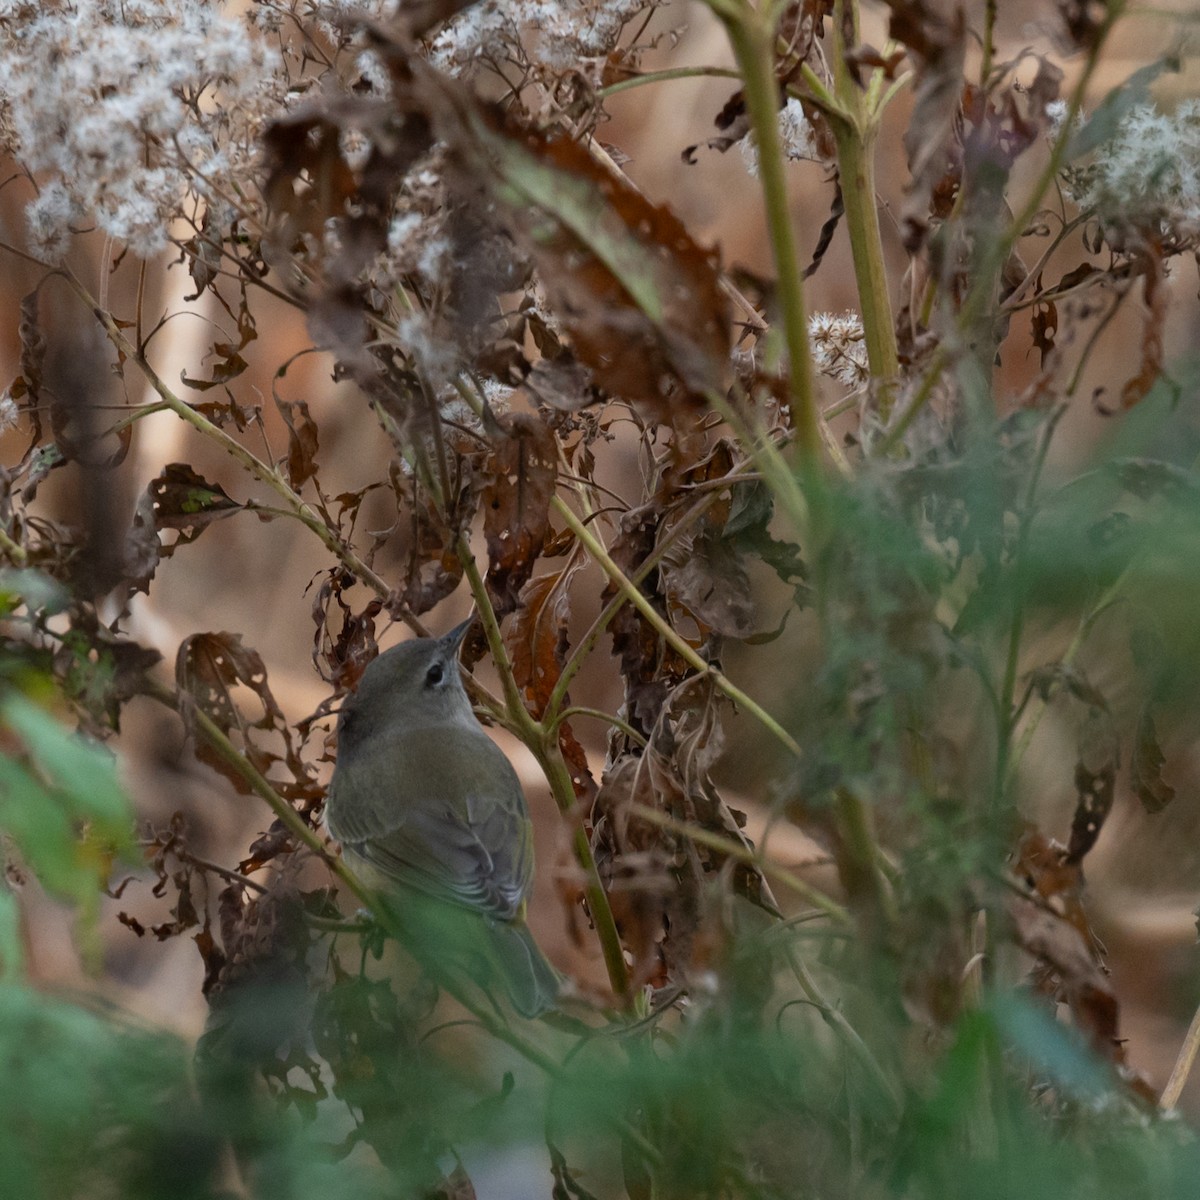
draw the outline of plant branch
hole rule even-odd
[[[854,924],[852,916],[844,906],[785,867],[765,857],[759,852],[696,824],[678,819],[651,807],[631,801],[624,809],[632,816],[723,854],[730,858],[755,868],[807,901],[844,929],[852,929]]]
[[[254,477],[274,491],[283,501],[285,508],[319,537],[326,547],[356,575],[382,597],[388,597],[392,591],[381,578],[331,531],[317,513],[290,486],[275,468],[265,463],[239,442],[176,395],[150,364],[144,354],[127,339],[111,315],[100,307],[84,286],[73,275],[67,274],[64,278],[100,323],[113,346],[126,358],[136,364],[160,398],[164,406],[223,449]]]
[[[673,68],[639,74],[599,89],[596,93],[597,98],[606,99],[621,92],[649,84],[677,79],[696,77],[711,77],[739,79],[741,77],[737,71],[727,68],[696,66]]]
[[[696,650],[677,633],[638,588],[611,558],[601,543],[560,498],[556,497],[551,501],[555,509],[611,580],[664,640],[697,672],[711,675],[717,687],[734,703],[753,715],[797,758],[802,754],[799,744],[766,710],[699,655]]]
[[[191,712],[195,727],[221,759],[239,774],[257,795],[266,802],[282,825],[302,844],[323,860],[331,871],[392,937],[403,945],[408,945],[394,920],[377,897],[346,865],[340,856],[334,856],[288,801],[278,794],[266,779],[233,744],[216,723],[198,707]],[[538,1047],[522,1036],[489,1010],[440,979],[456,1000],[493,1036],[508,1045],[528,1061],[553,1078],[561,1072],[558,1064]],[[178,695],[159,681],[148,680],[147,695],[182,715]]]

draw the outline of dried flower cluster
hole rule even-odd
[[[148,258],[167,246],[170,226],[190,196],[217,200],[252,167],[263,122],[280,107],[277,78],[268,47],[239,21],[204,0],[70,0],[30,3],[16,0],[0,10],[0,95],[8,150],[41,179],[40,193],[27,212],[34,252],[52,261],[62,257],[74,225],[91,222],[138,254]]]
[[[470,74],[489,65],[498,65],[508,50],[517,49],[520,62],[541,66],[553,72],[578,71],[588,74],[598,83],[603,63],[629,21],[653,5],[649,0],[482,0],[449,22],[432,43],[431,61],[440,68],[455,74]]]
[[[1174,113],[1165,113],[1151,103],[1136,104],[1121,120],[1114,134],[1095,151],[1091,162],[1068,169],[1067,184],[1072,199],[1082,209],[1114,223],[1139,226],[1151,230],[1166,228],[1180,234],[1200,234],[1200,100],[1188,99],[1179,103]]]
[[[861,317],[857,313],[848,312],[837,314],[818,312],[809,317],[809,335],[812,349],[814,366],[822,373],[852,389],[857,389],[865,384],[870,376]]]

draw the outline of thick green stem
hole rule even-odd
[[[839,110],[829,118],[835,140],[846,227],[850,241],[869,364],[873,378],[884,383],[879,392],[879,414],[885,421],[890,415],[892,400],[891,382],[899,375],[899,360],[876,201],[874,154],[880,111],[879,95],[882,73],[878,72],[865,93],[846,66],[846,53],[855,47],[844,45],[843,34],[848,14],[851,38],[858,40],[858,10],[856,0],[836,0],[832,22],[834,94]]]
[[[893,381],[899,373],[898,352],[879,224],[874,172],[874,130],[851,131],[834,123],[846,225],[850,241],[863,322],[865,342],[872,376],[878,380]],[[890,415],[891,397],[885,388],[880,399],[880,415],[886,419]]]
[[[738,72],[725,68],[698,66],[673,68],[636,75],[599,89],[596,93],[596,97],[604,99],[624,91],[654,83],[685,78],[704,77],[740,78]]]
[[[885,875],[870,808],[862,799],[849,788],[841,787],[835,793],[837,821],[844,857],[839,858],[843,870],[843,884],[849,893],[869,900],[872,912],[885,928],[893,926],[897,916],[893,897]]]
[[[805,303],[784,173],[784,162],[778,122],[779,90],[774,71],[774,31],[762,13],[743,3],[735,5],[719,4],[712,7],[723,22],[743,79],[746,104],[755,138],[770,241],[776,270],[778,295],[789,362],[789,403],[801,466],[807,474],[818,468],[821,443],[816,395],[813,382]]]

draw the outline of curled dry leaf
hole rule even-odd
[[[678,407],[691,405],[727,384],[731,328],[716,255],[698,245],[670,209],[652,204],[621,177],[606,170],[580,144],[563,137],[551,138],[522,126],[496,108],[482,106],[457,84],[434,73],[422,60],[407,61],[413,86],[410,91],[453,152],[465,190],[483,185],[502,206],[505,222],[529,253],[577,356],[604,390],[642,404],[652,418],[669,423]]]
[[[1119,740],[1107,706],[1092,705],[1089,709],[1078,739],[1078,758],[1075,769],[1075,782],[1078,798],[1072,822],[1067,858],[1071,863],[1079,863],[1093,847],[1111,810],[1114,801],[1116,775],[1119,764]]]
[[[247,370],[248,364],[242,353],[250,343],[257,338],[256,324],[250,311],[244,288],[237,318],[238,337],[236,341],[221,341],[213,343],[211,355],[215,359],[208,380],[188,376],[185,372],[181,374],[181,381],[187,386],[200,392],[228,384]]]
[[[403,605],[417,616],[428,611],[457,588],[463,576],[463,565],[454,549],[454,538],[430,501],[415,496],[409,508],[411,528]]]
[[[378,654],[378,645],[375,639],[375,620],[383,607],[382,601],[374,596],[360,613],[355,613],[342,594],[356,582],[352,573],[340,565],[330,569],[313,599],[312,615],[315,626],[312,656],[314,664],[321,676],[341,690],[353,690],[370,661]],[[331,604],[336,604],[340,613],[341,624],[336,636],[331,631],[329,621]]]
[[[1143,326],[1140,363],[1137,373],[1124,384],[1121,395],[1121,407],[1126,410],[1133,408],[1145,398],[1162,373],[1164,350],[1162,336],[1166,321],[1168,291],[1165,285],[1165,270],[1160,251],[1150,244],[1140,256],[1146,317]]]
[[[911,178],[901,220],[905,246],[912,254],[923,244],[928,228],[930,201],[957,153],[955,146],[956,130],[960,120],[966,35],[963,7],[942,0],[891,0],[890,37],[905,46],[919,67],[912,115],[904,139]]]
[[[547,704],[560,677],[568,646],[567,629],[569,614],[568,581],[578,568],[570,566],[560,571],[533,579],[522,589],[519,606],[504,627],[504,641],[512,666],[514,678],[532,715],[539,720],[545,715]]]
[[[1099,945],[1091,929],[1082,902],[1082,875],[1077,863],[1071,861],[1066,850],[1031,827],[1025,831],[1018,849],[1016,870],[1029,888],[1029,895],[1015,897],[1010,905],[1016,940],[1036,960],[1032,978],[1038,989],[1057,1001],[1066,1004],[1079,1027],[1099,1054],[1116,1064],[1124,1062],[1124,1049],[1119,1037],[1119,1003],[1100,957]]]
[[[47,348],[47,341],[40,324],[38,294],[36,290],[21,298],[18,332],[20,344],[19,375],[10,388],[10,393],[14,399],[21,400],[28,398],[30,417],[34,424],[34,445],[40,440],[41,433],[39,409],[43,379],[43,369]]]
[[[614,653],[618,658],[625,685],[624,709],[626,717],[638,731],[649,735],[672,687],[685,677],[687,667],[674,652],[664,645],[654,629],[640,612],[630,604],[624,603],[608,626]],[[653,552],[663,514],[661,506],[656,500],[623,514],[618,535],[610,547],[610,555],[628,579],[636,576],[643,562]],[[656,570],[649,573],[638,587],[663,612],[663,602],[658,596],[658,574]],[[601,597],[606,604],[616,597],[618,590],[610,581]]]
[[[570,609],[570,580],[582,567],[582,563],[569,563],[563,570],[531,580],[522,590],[519,607],[506,623],[503,635],[517,685],[531,714],[537,719],[544,717],[551,696],[559,681],[568,650],[567,631]],[[589,805],[596,793],[596,786],[589,767],[586,752],[575,736],[569,722],[559,723],[559,744],[570,773],[576,797]]]
[[[287,478],[293,489],[298,489],[307,481],[316,475],[317,469],[315,458],[319,446],[318,429],[310,415],[307,403],[303,401],[287,402],[276,398],[276,404],[289,432],[289,443],[286,465]]]

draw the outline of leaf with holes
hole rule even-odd
[[[219,632],[194,634],[184,640],[177,653],[175,674],[182,701],[181,713],[195,738],[195,755],[229,779],[239,791],[247,795],[252,789],[242,774],[207,737],[194,718],[201,711],[225,734],[259,773],[265,776],[274,765],[283,761],[290,773],[286,781],[272,781],[272,786],[287,799],[300,802],[301,812],[311,811],[323,794],[316,782],[311,768],[301,760],[288,723],[269,687],[262,657],[243,643],[239,634]],[[235,692],[244,687],[257,699],[262,711],[254,716],[245,715],[235,700]],[[283,754],[261,745],[254,735],[255,730],[276,734],[283,741]]]
[[[211,484],[186,464],[174,463],[168,465],[158,477],[150,482],[147,489],[156,530],[173,529],[180,533],[175,543],[162,546],[162,557],[170,557],[179,546],[193,542],[212,523],[243,510],[244,506],[235,501],[217,484]]]

